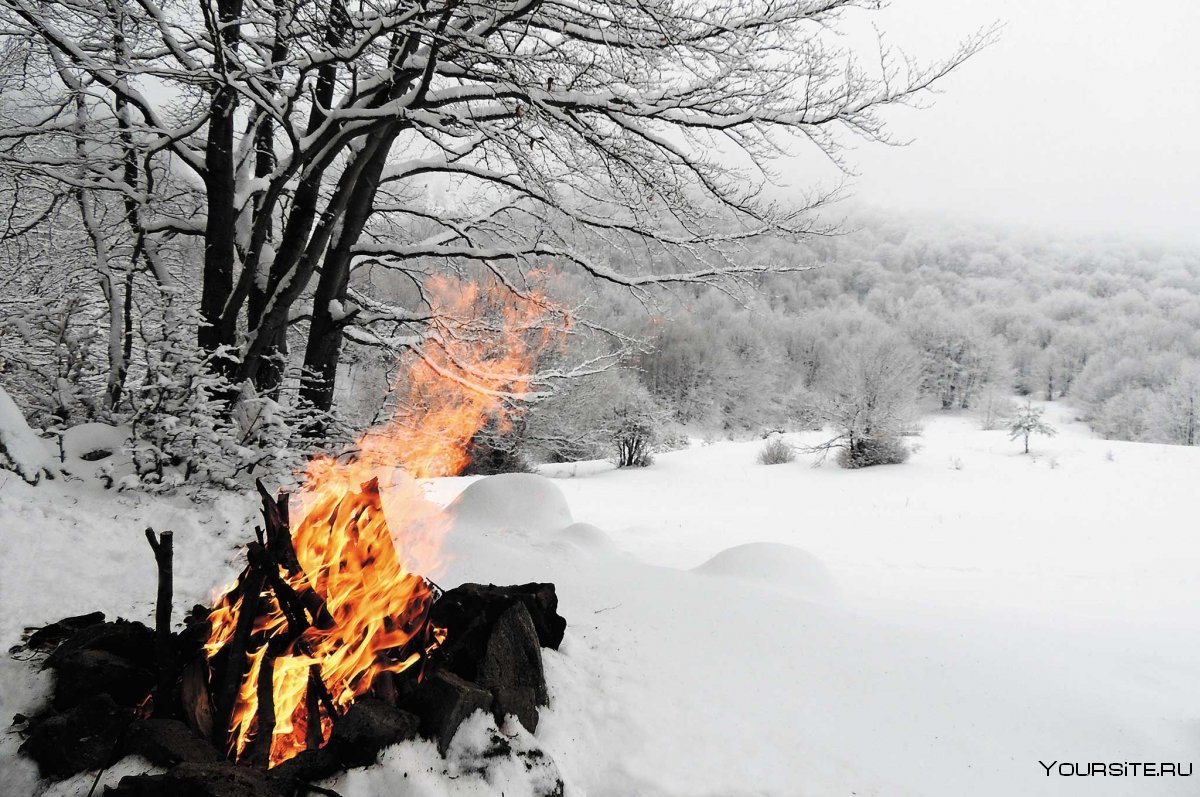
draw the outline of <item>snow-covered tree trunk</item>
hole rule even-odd
[[[53,479],[61,470],[49,447],[28,424],[23,414],[4,388],[0,385],[0,468],[13,471],[30,484],[37,484],[43,477]]]

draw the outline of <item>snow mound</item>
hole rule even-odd
[[[481,479],[468,486],[447,508],[457,529],[469,528],[480,531],[509,530],[538,534],[553,532],[571,525],[574,519],[562,491],[550,480],[540,475],[519,473],[515,474],[502,474]]]
[[[609,535],[599,528],[589,523],[577,522],[563,529],[555,535],[557,538],[573,544],[585,550],[595,552],[604,552],[611,551],[616,547]]]
[[[812,554],[790,545],[768,542],[754,542],[731,547],[718,553],[692,571],[706,575],[735,578],[767,584],[811,597],[832,595],[836,590],[833,579],[824,564]]]
[[[77,425],[68,429],[63,434],[63,448],[65,455],[69,458],[93,461],[109,457],[123,448],[129,436],[129,430],[125,427],[118,427],[103,423],[94,422]]]

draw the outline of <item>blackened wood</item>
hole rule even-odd
[[[158,572],[158,580],[155,625],[155,654],[157,675],[154,696],[154,715],[160,717],[166,717],[172,713],[175,676],[171,623],[173,595],[173,531],[167,530],[156,537],[154,530],[147,527],[145,534],[154,554]]]
[[[306,692],[305,706],[307,723],[306,730],[306,749],[311,750],[316,750],[320,748],[324,739],[321,724],[320,706],[321,708],[320,691],[325,688],[320,675],[319,665],[314,664],[309,667],[308,685]]]
[[[245,677],[249,667],[250,638],[259,612],[259,606],[266,577],[258,568],[249,567],[242,578],[242,601],[235,630],[224,650],[226,657],[224,669],[214,691],[215,714],[213,728],[213,739],[218,748],[228,752],[232,747],[229,733],[241,683]]]
[[[273,690],[275,665],[278,654],[274,649],[274,645],[269,644],[260,669],[257,685],[257,709],[256,714],[257,724],[255,736],[245,755],[250,763],[265,769],[269,765],[271,749],[276,720]]]
[[[180,686],[180,695],[184,718],[190,728],[206,739],[214,739],[214,726],[213,709],[208,680],[208,665],[203,656],[196,656],[183,667]]]
[[[291,537],[287,493],[280,494],[277,498],[273,497],[259,479],[255,481],[262,500],[264,521],[266,525],[266,540],[267,550],[275,562],[294,579],[305,575],[296,555]],[[286,591],[295,594],[299,603],[310,618],[310,624],[322,629],[332,628],[335,623],[323,599],[314,589],[292,590],[289,586]],[[280,595],[281,599],[286,599],[288,595]],[[279,588],[275,587],[278,594]]]

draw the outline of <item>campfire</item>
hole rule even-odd
[[[430,621],[430,609],[439,592],[396,550],[388,530],[376,478],[353,490],[339,483],[322,490],[293,534],[289,532],[287,501],[264,496],[265,532],[248,549],[248,565],[235,585],[209,614],[210,633],[205,646],[210,672],[207,689],[191,689],[198,696],[189,707],[196,727],[209,731],[232,760],[247,758],[273,767],[307,749],[319,749],[328,741],[334,720],[379,683],[380,691],[395,690],[393,676],[411,673],[419,679],[424,661],[445,638],[446,631]]]
[[[506,346],[445,328],[412,362],[401,384],[403,413],[363,436],[349,457],[322,456],[310,462],[297,493],[274,495],[259,482],[263,517],[245,551],[245,565],[235,583],[209,605],[192,608],[180,633],[172,630],[173,536],[146,531],[160,571],[156,628],[94,614],[66,619],[32,633],[27,648],[49,653],[44,665],[57,673],[52,708],[40,717],[26,718],[24,751],[38,762],[44,775],[55,778],[105,766],[125,755],[139,754],[168,769],[167,774],[126,777],[109,793],[126,797],[180,794],[293,794],[316,789],[308,784],[351,766],[370,764],[383,746],[424,735],[445,752],[460,724],[476,710],[490,711],[499,723],[511,715],[532,732],[547,697],[540,648],[557,648],[565,629],[553,584],[506,587],[468,583],[444,592],[434,582],[444,567],[440,544],[449,519],[423,496],[418,478],[460,472],[469,459],[468,444],[485,423],[502,418],[505,398],[528,390],[527,377],[540,344],[534,319],[505,308],[497,316]],[[475,288],[445,284],[433,294],[478,304]]]

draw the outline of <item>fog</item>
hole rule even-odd
[[[1084,3],[1073,0],[966,2],[959,0],[899,0],[880,13],[858,13],[865,32],[872,23],[886,34],[887,42],[925,60],[945,54],[970,33],[997,21],[1002,25],[998,41],[946,79],[924,109],[895,108],[886,113],[892,135],[909,143],[900,148],[857,142],[848,159],[853,172],[847,186],[855,201],[882,209],[955,216],[1066,233],[1108,234],[1173,243],[1200,244],[1200,135],[1200,61],[1193,36],[1200,27],[1200,5],[1180,0],[1137,5],[1106,0]],[[795,186],[811,182],[814,170],[808,165],[795,174]]]

